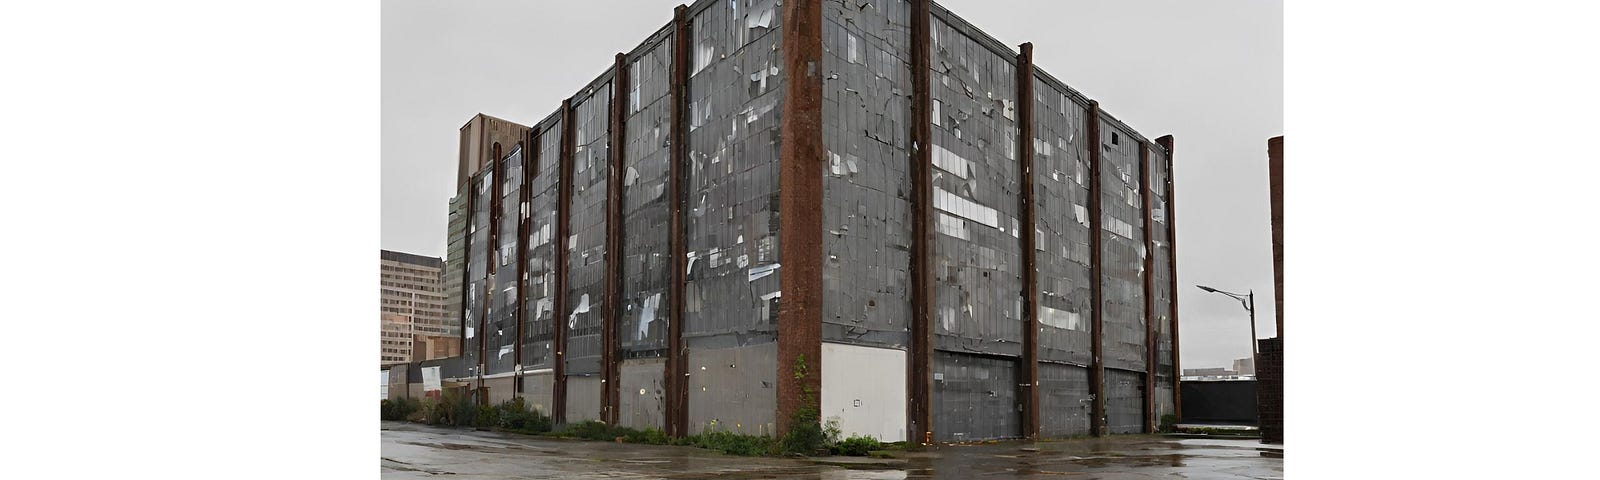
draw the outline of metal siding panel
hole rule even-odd
[[[934,439],[938,441],[954,442],[1021,437],[1020,405],[1017,396],[1016,362],[1004,359],[938,351],[935,355],[934,366],[935,378],[933,383]]]
[[[623,360],[620,367],[620,387],[618,425],[638,429],[653,428],[662,430],[665,426],[665,400],[664,371],[666,364],[666,358],[640,358]]]
[[[1147,368],[1144,287],[1144,258],[1147,253],[1144,241],[1141,186],[1143,182],[1139,170],[1139,143],[1132,134],[1115,124],[1102,119],[1101,138],[1099,143],[1102,153],[1100,184],[1101,208],[1102,269],[1104,346],[1103,356],[1106,367],[1142,372]]]
[[[525,312],[524,344],[521,364],[527,369],[552,367],[553,357],[555,324],[558,313],[553,310],[556,291],[555,251],[557,224],[558,183],[561,177],[560,166],[560,149],[563,126],[557,121],[541,131],[537,141],[538,154],[530,190],[528,241],[523,247],[527,249]]]
[[[1041,435],[1045,437],[1062,437],[1084,435],[1090,434],[1090,420],[1092,416],[1092,403],[1088,369],[1084,367],[1046,362],[1040,364]]]
[[[1040,306],[1040,356],[1042,360],[1088,365],[1093,361],[1091,353],[1093,296],[1090,263],[1090,221],[1088,214],[1090,187],[1089,147],[1094,143],[1085,138],[1087,110],[1072,100],[1068,93],[1043,80],[1035,80],[1034,116],[1035,126],[1031,147],[1034,151],[1037,265],[1040,276],[1036,297]]]
[[[823,136],[829,162],[823,176],[823,218],[824,278],[823,337],[825,341],[900,348],[907,346],[910,311],[908,287],[911,237],[909,161],[910,69],[909,4],[902,0],[865,0],[846,8],[838,2],[824,3],[823,44]]]
[[[1014,60],[996,53],[938,18],[932,20],[932,136],[930,143],[935,169],[933,181],[936,235],[933,253],[936,279],[935,320],[936,348],[948,351],[964,351],[1013,356],[1021,354],[1023,320],[1019,222],[1020,168],[1017,152],[1016,79]]]
[[[672,57],[672,43],[667,41],[648,50],[629,66],[627,93],[622,190],[623,222],[621,239],[623,243],[619,340],[625,358],[663,356],[668,345],[667,333],[671,315],[666,299],[672,262],[668,250],[669,237],[660,233],[668,231],[671,212],[670,197],[667,192],[670,137],[669,64]]]
[[[779,68],[779,19],[775,1],[767,0],[748,5],[738,2],[713,4],[692,18],[693,51],[689,85],[688,161],[685,226],[688,254],[683,318],[685,343],[688,348],[734,347],[774,341],[779,290],[780,249],[778,243],[777,193],[779,188],[778,157],[779,105],[784,74]]]
[[[607,196],[609,132],[608,118],[611,83],[606,83],[599,86],[592,96],[575,105],[570,218],[566,219],[570,233],[567,253],[569,262],[566,311],[562,320],[567,322],[567,347],[565,351],[565,374],[571,376],[601,373],[603,309],[609,308],[605,303],[605,204]],[[568,418],[572,417],[572,409],[584,409],[589,407],[569,403]]]

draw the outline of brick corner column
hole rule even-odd
[[[779,168],[781,181],[779,196],[779,236],[781,260],[777,347],[777,434],[782,435],[791,428],[790,422],[795,413],[807,408],[820,411],[822,272],[822,173],[825,160],[822,138],[822,0],[789,0],[783,4],[781,55],[785,80],[780,128]],[[800,378],[796,378],[797,363],[803,359],[807,372]]]

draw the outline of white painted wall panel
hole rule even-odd
[[[824,342],[822,346],[822,384],[821,399],[823,420],[837,419],[845,437],[853,435],[868,435],[886,442],[905,441],[907,412],[906,393],[907,356],[904,350],[870,347]]]

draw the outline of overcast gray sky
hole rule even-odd
[[[1265,140],[1283,133],[1283,10],[1279,1],[1202,1],[1054,0],[1020,1],[944,0],[938,2],[1008,45],[1033,42],[1035,64],[1101,104],[1103,108],[1148,137],[1174,134],[1182,365],[1187,368],[1230,366],[1232,359],[1250,356],[1249,326],[1238,302],[1193,288],[1197,283],[1239,292],[1256,290],[1259,337],[1270,337],[1275,332]],[[454,190],[459,127],[479,112],[530,125],[556,110],[561,102],[609,67],[616,52],[627,51],[672,19],[673,7],[688,0],[572,1],[503,0],[460,2],[393,0],[382,2],[382,248],[438,257],[444,256],[447,202]]]

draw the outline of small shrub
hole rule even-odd
[[[872,451],[882,449],[882,444],[874,438],[869,436],[851,436],[838,443],[834,448],[834,452],[838,454],[852,456],[866,456]]]
[[[531,433],[548,432],[551,428],[551,421],[548,417],[527,407],[523,397],[517,397],[512,400],[503,403],[495,408],[498,410],[496,428],[522,433]]]
[[[602,422],[591,420],[589,421],[567,425],[558,435],[564,437],[579,438],[591,440],[608,441],[614,441],[616,436],[610,426]]]
[[[1177,418],[1175,414],[1165,414],[1160,417],[1158,431],[1162,433],[1171,433],[1175,431]]]
[[[695,436],[693,446],[722,452],[727,454],[743,456],[757,456],[770,455],[777,452],[778,446],[771,437],[739,434],[725,431],[708,431],[700,435]]]
[[[400,398],[392,400],[383,400],[381,407],[381,418],[384,420],[391,420],[400,421],[407,420],[414,413],[421,409],[421,403],[417,400],[413,398]]]

